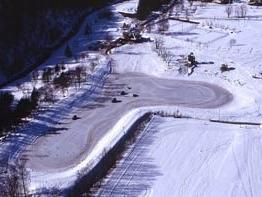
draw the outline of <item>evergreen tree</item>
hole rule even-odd
[[[71,58],[73,55],[72,51],[69,45],[67,44],[66,48],[65,49],[65,56],[69,58]]]
[[[87,23],[85,27],[84,34],[84,35],[88,36],[92,33],[92,29],[90,25]]]
[[[137,14],[138,18],[142,20],[146,19],[146,17],[152,12],[150,11],[157,10],[161,5],[162,4],[167,3],[171,0],[139,0],[137,11]]]
[[[51,68],[48,68],[44,70],[42,76],[42,81],[45,83],[49,83],[51,80],[52,76],[52,72]]]
[[[31,100],[32,106],[33,108],[37,107],[40,95],[39,91],[35,88],[34,88],[31,94]]]
[[[11,93],[7,92],[3,92],[1,93],[0,94],[0,112],[4,114],[6,112],[11,110],[11,106],[14,100],[14,96]]]
[[[18,102],[18,104],[17,104],[15,112],[16,116],[18,119],[23,118],[27,116],[31,113],[32,109],[33,109],[31,100],[28,98],[21,98]]]
[[[14,96],[8,92],[4,92],[0,93],[0,131],[4,130],[3,129],[11,124],[13,120],[12,117],[12,105],[14,100]]]

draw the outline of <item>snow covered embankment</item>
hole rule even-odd
[[[95,167],[100,161],[103,156],[114,147],[124,134],[126,134],[136,121],[145,115],[149,110],[145,108],[137,109],[132,110],[122,117],[112,129],[100,140],[90,154],[80,163],[76,166],[63,172],[51,173],[42,173],[44,174],[32,173],[31,176],[31,181],[30,190],[35,191],[40,188],[51,188],[56,187],[61,189],[65,189],[73,185],[73,183],[78,179],[78,173],[83,172],[87,172]]]
[[[42,173],[32,172],[31,175],[31,180],[30,191],[36,191],[39,189],[46,188],[50,189],[56,187],[62,189],[66,189],[72,186],[76,182],[79,177],[79,174],[87,174],[92,169],[96,167],[99,163],[105,154],[111,150],[119,141],[130,129],[133,125],[136,122],[147,113],[156,113],[164,111],[166,115],[171,115],[176,114],[178,110],[181,111],[186,111],[186,115],[194,114],[194,116],[202,119],[209,118],[214,118],[213,113],[208,110],[204,110],[194,109],[190,110],[186,108],[173,106],[159,106],[155,107],[142,107],[134,109],[130,111],[126,114],[116,123],[112,129],[108,131],[104,137],[100,140],[84,160],[77,165],[64,171],[59,171],[50,173],[46,172]]]

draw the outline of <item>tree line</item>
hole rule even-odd
[[[98,63],[96,60],[92,60],[89,66],[89,70],[87,70],[87,67],[82,63],[74,68],[67,69],[63,62],[57,64],[53,67],[49,67],[42,70],[43,71],[37,70],[33,71],[31,75],[31,83],[33,87],[37,87],[36,86],[38,82],[44,85],[38,89],[36,88],[30,90],[22,85],[17,85],[17,87],[23,94],[22,98],[16,101],[12,93],[4,91],[0,92],[0,136],[3,136],[10,132],[15,131],[18,125],[23,122],[23,118],[30,116],[37,108],[40,102],[49,103],[54,103],[56,100],[55,96],[57,92],[61,92],[63,96],[66,96],[70,87],[74,87],[77,91],[81,86],[82,84],[86,82],[88,76],[88,72],[93,72]],[[65,55],[69,58],[73,55],[70,47],[68,44],[65,49]]]
[[[72,10],[87,8],[93,6],[99,6],[104,0],[73,0],[47,0],[43,1],[27,0],[0,0],[0,18],[1,24],[0,31],[1,35],[6,35],[8,40],[15,42],[15,38],[19,37],[19,34],[23,32],[26,20],[32,24],[28,25],[34,25],[31,20],[33,19],[37,20],[37,18],[30,18],[33,17],[39,17],[41,12],[54,12],[71,9]],[[4,33],[8,31],[8,34]],[[7,41],[4,38],[3,41]]]
[[[11,78],[18,73],[24,70],[26,67],[39,64],[44,61],[55,47],[65,36],[65,32],[69,32],[70,36],[72,34],[74,25],[78,22],[83,14],[90,8],[100,7],[113,0],[47,0],[43,1],[27,0],[0,0],[0,72],[4,74],[7,78]],[[148,16],[152,10],[157,10],[161,4],[171,1],[169,0],[140,0],[138,6],[138,18],[142,19]]]
[[[60,42],[64,40],[64,38],[74,34],[76,24],[80,25],[81,18],[90,8],[94,8],[102,6],[111,0],[46,0],[42,1],[28,0],[0,0],[0,70],[7,78],[11,78],[15,75],[31,65],[39,64],[44,61],[56,46]]]
[[[39,98],[39,93],[37,89],[33,89],[30,96],[28,97],[24,97],[19,100],[15,103],[14,96],[14,95],[9,92],[0,92],[0,112],[1,110],[0,117],[0,135],[2,136],[6,134],[13,126],[19,124],[23,118],[27,116],[37,107]]]

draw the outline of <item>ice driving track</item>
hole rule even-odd
[[[63,176],[67,176],[65,172],[80,164],[87,156],[91,154],[102,137],[106,135],[108,131],[114,127],[118,121],[124,117],[128,112],[139,107],[162,106],[182,106],[198,108],[215,108],[225,104],[232,100],[232,95],[227,91],[217,86],[206,83],[174,80],[157,78],[142,74],[131,73],[125,74],[115,74],[109,76],[100,94],[94,97],[95,104],[91,102],[86,102],[85,106],[78,113],[81,119],[73,121],[66,125],[62,125],[63,127],[67,126],[68,130],[64,131],[57,135],[48,136],[39,138],[32,146],[28,147],[29,153],[29,157],[28,166],[35,172],[43,173],[45,178],[49,179],[63,178]],[[115,97],[122,102],[112,104],[111,99]],[[120,92],[124,90],[129,95],[120,96]],[[132,97],[133,93],[139,95],[139,97]],[[110,137],[107,142],[110,143]],[[130,121],[126,122],[127,126]]]
[[[75,176],[79,170],[89,165],[92,159],[88,160],[88,157],[92,157],[92,153],[97,151],[97,147],[102,148],[100,142],[103,137],[118,123],[122,120],[121,128],[126,125],[131,124],[131,119],[138,118],[136,115],[132,116],[125,120],[122,119],[131,111],[140,107],[163,106],[181,106],[195,108],[216,108],[225,104],[231,101],[233,97],[229,92],[224,89],[217,86],[202,82],[172,80],[153,77],[147,75],[134,73],[128,73],[126,74],[113,74],[108,76],[104,85],[96,87],[91,94],[83,94],[83,97],[78,97],[78,109],[70,110],[79,115],[81,119],[74,121],[71,120],[72,114],[66,119],[59,121],[55,128],[59,133],[38,137],[32,142],[27,145],[25,150],[20,148],[15,145],[15,148],[6,147],[4,156],[8,155],[13,157],[11,149],[15,150],[15,156],[25,153],[28,158],[27,167],[31,168],[32,174],[31,181],[33,189],[44,187],[51,187],[56,186],[65,187],[71,184],[75,180]],[[115,137],[121,135],[120,128],[116,128],[114,132]],[[74,107],[67,104],[58,109],[70,109]],[[122,102],[112,104],[111,100],[115,97]],[[30,131],[40,133],[41,127],[36,126],[30,129],[37,129],[37,131]],[[113,137],[111,135],[106,142],[102,146],[109,144]],[[128,95],[121,96],[120,92],[124,90]],[[139,97],[133,97],[133,93],[139,95]],[[22,142],[21,146],[26,146]],[[57,111],[55,113],[61,113]]]
[[[109,130],[128,112],[133,109],[146,106],[179,105],[190,107],[207,108],[213,108],[218,107],[229,102],[232,98],[231,94],[219,87],[205,83],[198,82],[180,81],[156,78],[140,74],[133,74],[129,73],[124,75],[115,75],[110,78],[106,84],[102,93],[102,97],[94,98],[97,100],[103,100],[103,103],[94,107],[95,108],[90,110],[87,102],[87,110],[80,112],[80,120],[72,122],[67,126],[68,130],[58,135],[40,138],[33,146],[31,155],[48,155],[45,157],[32,157],[29,162],[32,168],[48,170],[55,170],[59,168],[69,167],[75,164],[89,153],[102,136]],[[122,102],[116,103],[111,103],[111,97],[115,97]],[[119,96],[122,89],[130,94],[124,96]],[[138,94],[140,97],[133,98],[132,93]],[[132,88],[129,91],[128,87]]]

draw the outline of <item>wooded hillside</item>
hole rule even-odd
[[[63,37],[69,33],[80,18],[89,8],[99,6],[109,0],[46,0],[42,1],[30,0],[0,0],[0,72],[4,73],[5,76],[10,77],[24,69],[26,65],[34,64],[40,56],[45,56],[61,39]]]

